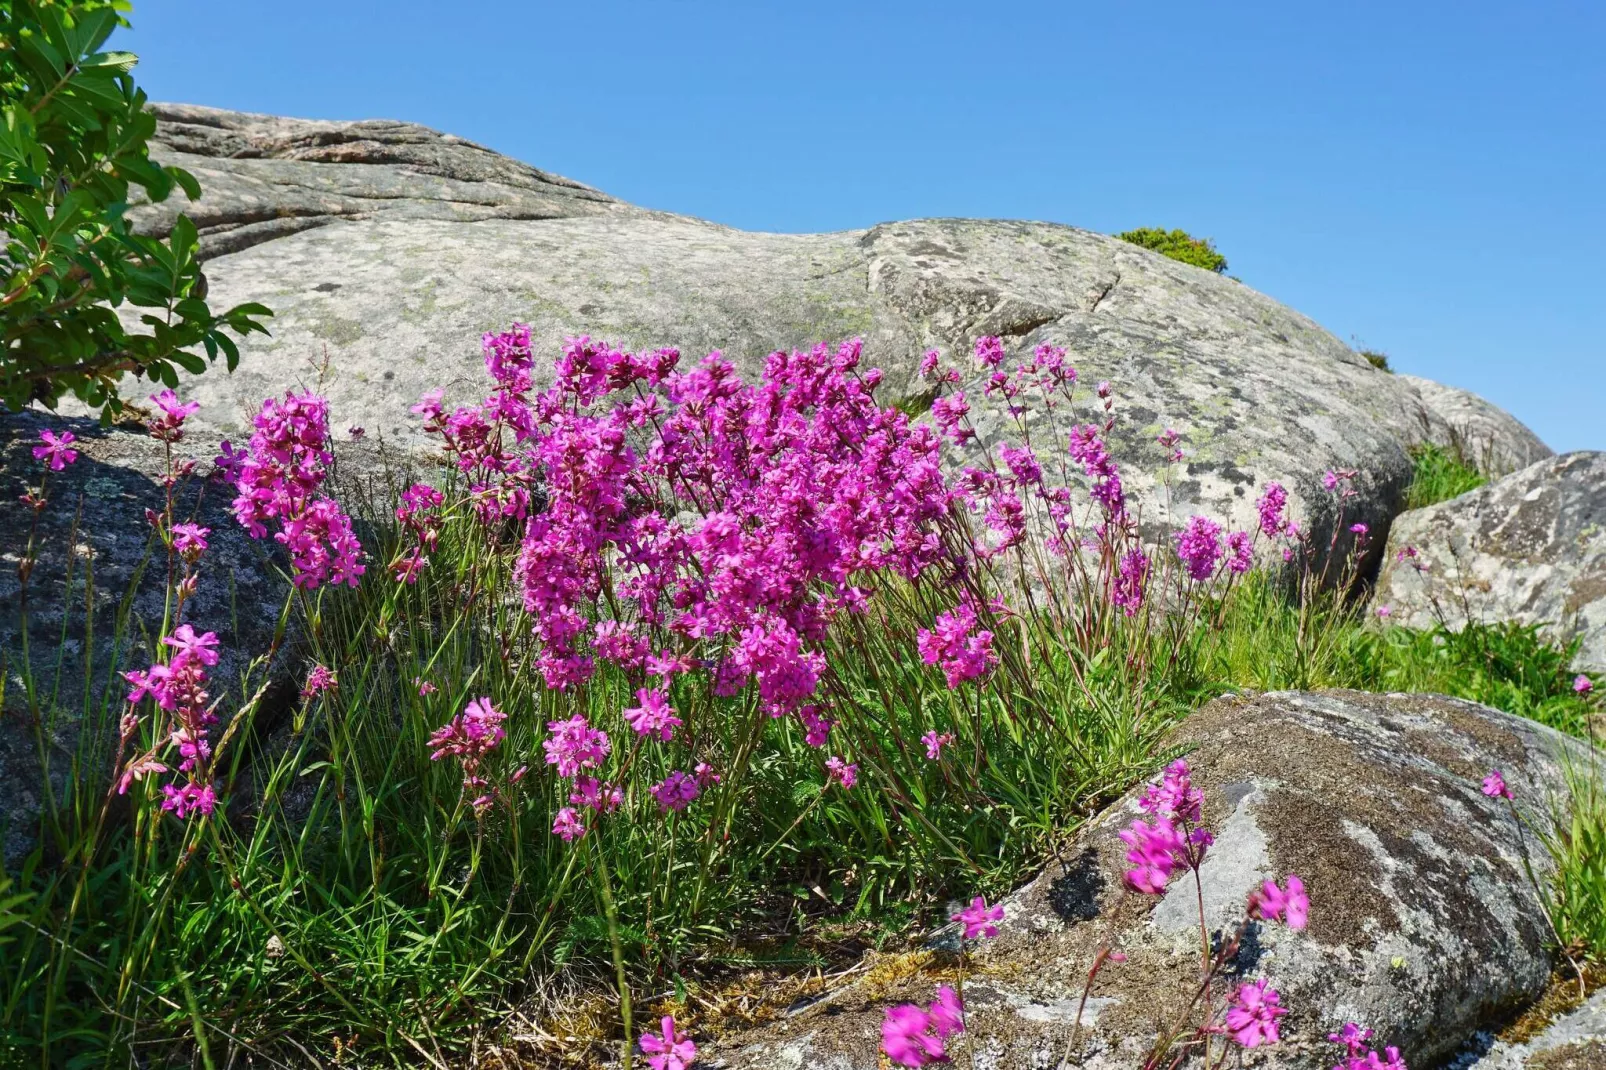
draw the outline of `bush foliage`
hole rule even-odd
[[[1166,230],[1162,228],[1139,228],[1117,234],[1118,238],[1154,251],[1178,261],[1220,274],[1228,269],[1227,259],[1216,249],[1210,239],[1196,238],[1181,229]]]
[[[194,223],[181,214],[167,239],[135,235],[126,218],[131,187],[160,202],[179,188],[193,201],[201,191],[189,172],[151,161],[147,147],[156,123],[132,77],[134,54],[104,49],[127,4],[100,1],[6,0],[0,4],[0,227],[5,237],[0,259],[0,403],[15,411],[36,400],[50,406],[69,392],[109,416],[119,410],[118,381],[130,373],[176,387],[178,370],[199,373],[221,354],[231,371],[239,355],[231,335],[261,331],[266,307],[244,303],[219,314],[207,305]],[[135,324],[116,310],[125,306],[140,310]]]

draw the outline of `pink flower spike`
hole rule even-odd
[[[968,940],[997,937],[999,931],[997,923],[1003,921],[1004,909],[1001,904],[989,907],[983,896],[976,896],[969,906],[952,915],[951,920],[963,924],[963,939]]]
[[[687,1070],[696,1059],[697,1049],[694,1043],[677,1030],[673,1017],[666,1015],[661,1020],[659,1034],[648,1033],[641,1038],[640,1045],[643,1052],[647,1054],[647,1062],[651,1070]]]
[[[77,439],[70,431],[62,431],[59,436],[51,429],[43,429],[39,437],[43,444],[32,448],[33,457],[37,460],[47,460],[50,471],[62,471],[66,465],[74,463],[78,457],[78,451],[69,448],[69,444]]]
[[[309,672],[301,693],[302,698],[310,699],[324,692],[334,689],[337,681],[334,673],[322,664],[315,664],[314,668]]]
[[[1482,793],[1492,798],[1503,798],[1509,800],[1513,799],[1514,795],[1505,781],[1500,770],[1493,768],[1484,779],[1482,785]]]
[[[1234,1041],[1243,1047],[1252,1048],[1265,1044],[1275,1044],[1280,1040],[1277,1020],[1288,1013],[1288,1009],[1280,1006],[1280,994],[1269,987],[1269,981],[1262,980],[1243,984],[1235,992],[1226,1015],[1226,1025]]]

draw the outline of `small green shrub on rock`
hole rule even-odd
[[[1210,239],[1196,238],[1181,229],[1166,230],[1162,228],[1139,228],[1117,234],[1120,239],[1160,253],[1175,260],[1220,274],[1227,270],[1228,261],[1214,246]]]

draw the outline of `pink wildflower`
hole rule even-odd
[[[1573,690],[1580,695],[1586,695],[1592,692],[1594,685],[1588,676],[1579,673],[1573,682]]]
[[[216,806],[216,798],[214,790],[210,784],[202,786],[192,783],[188,783],[176,788],[173,784],[165,784],[162,789],[164,796],[161,809],[172,813],[181,820],[186,819],[192,814],[198,813],[204,816],[211,816]]]
[[[1503,798],[1509,800],[1513,799],[1514,795],[1504,779],[1500,770],[1492,769],[1484,779],[1482,785],[1482,793],[1492,798]]]
[[[641,1038],[640,1044],[651,1070],[688,1070],[696,1058],[697,1049],[694,1043],[677,1030],[673,1016],[666,1015],[661,1020],[659,1034],[648,1033]]]
[[[1266,484],[1265,491],[1256,503],[1258,512],[1261,532],[1268,537],[1275,537],[1285,532],[1289,526],[1285,511],[1287,504],[1287,492],[1281,484],[1275,481],[1271,481]]]
[[[1116,577],[1111,589],[1111,602],[1122,609],[1124,615],[1130,617],[1136,615],[1143,606],[1146,594],[1146,586],[1150,565],[1147,555],[1140,549],[1132,549],[1121,557]]]
[[[1309,901],[1300,878],[1291,874],[1285,880],[1285,888],[1270,880],[1265,881],[1260,888],[1251,892],[1248,901],[1248,912],[1251,917],[1267,921],[1285,921],[1289,928],[1297,930],[1305,928],[1308,921]]]
[[[212,529],[193,523],[179,523],[172,526],[173,546],[182,555],[198,555],[208,549],[207,537]]]
[[[605,732],[592,728],[583,715],[577,714],[567,720],[550,722],[547,726],[552,735],[542,744],[546,754],[546,764],[555,765],[560,776],[575,777],[582,768],[594,768],[611,752],[611,743]]]
[[[983,336],[976,341],[974,349],[976,358],[979,365],[989,368],[995,367],[1004,361],[1005,355],[1001,339],[995,336]]]
[[[648,736],[656,735],[663,743],[672,740],[674,729],[684,724],[675,714],[673,707],[669,705],[666,693],[661,689],[649,689],[643,688],[636,691],[639,706],[623,709],[624,718],[639,735]]]
[[[954,743],[954,737],[952,733],[938,733],[934,730],[930,730],[921,737],[925,746],[928,759],[935,760],[939,758],[943,747]]]
[[[989,906],[983,896],[975,896],[970,905],[951,915],[950,920],[961,923],[963,927],[963,939],[968,940],[997,937],[999,931],[997,923],[1003,920],[1004,910],[1002,904]]]
[[[1125,857],[1134,868],[1123,873],[1123,881],[1130,889],[1141,894],[1158,895],[1163,893],[1173,873],[1189,864],[1188,847],[1181,833],[1168,818],[1160,818],[1152,822],[1135,821],[1118,835],[1130,848]]]
[[[937,370],[940,359],[938,350],[933,349],[925,352],[922,357],[919,367],[919,373],[922,379],[930,379]]]
[[[1184,529],[1175,535],[1177,553],[1191,579],[1198,581],[1208,580],[1213,574],[1217,563],[1223,554],[1220,541],[1221,529],[1218,524],[1206,517],[1196,515],[1191,517]]]
[[[568,801],[572,804],[585,807],[599,813],[611,813],[622,805],[623,797],[620,789],[610,784],[601,781],[594,777],[582,775],[576,778],[575,789],[569,796]]]
[[[566,842],[571,842],[584,836],[587,830],[577,811],[572,807],[563,807],[556,812],[552,828],[552,833]]]
[[[999,660],[992,649],[993,634],[989,630],[978,629],[975,611],[968,604],[962,604],[949,611],[937,616],[932,630],[918,629],[917,648],[923,661],[929,665],[939,665],[943,670],[948,687],[953,690],[962,683],[985,674]]]
[[[1269,982],[1261,980],[1246,983],[1238,987],[1234,994],[1226,1015],[1226,1025],[1236,1043],[1249,1049],[1265,1044],[1275,1044],[1280,1040],[1277,1020],[1288,1013],[1288,1009],[1280,1006],[1280,994],[1269,987]]]
[[[934,1062],[947,1062],[946,1040],[964,1030],[962,1003],[952,988],[942,985],[928,1011],[914,1004],[903,1004],[887,1008],[882,1026],[882,1050],[894,1065],[906,1067],[922,1067]]]
[[[1140,809],[1155,816],[1197,824],[1201,817],[1203,796],[1201,791],[1192,785],[1190,767],[1184,759],[1178,759],[1168,765],[1161,780],[1147,786],[1139,802]]]
[[[439,690],[437,686],[431,682],[420,677],[415,677],[413,683],[420,697],[425,697]]]
[[[59,436],[51,429],[43,429],[39,436],[43,444],[32,448],[33,457],[37,460],[47,460],[50,471],[62,471],[67,465],[75,463],[79,452],[68,447],[77,438],[69,431],[62,431]]]
[[[192,658],[207,666],[215,666],[220,658],[216,649],[219,641],[215,633],[209,632],[198,635],[189,623],[179,624],[172,633],[164,638],[163,643],[179,652],[179,658]]]
[[[1227,547],[1229,555],[1227,566],[1232,573],[1241,575],[1249,571],[1253,564],[1252,541],[1249,533],[1241,531],[1232,531],[1227,538]]]
[[[301,697],[309,699],[335,688],[337,683],[335,674],[325,666],[321,664],[316,664],[307,675],[304,686],[301,691]]]
[[[181,440],[183,436],[182,426],[188,417],[198,410],[200,404],[195,402],[181,403],[173,390],[166,389],[149,398],[160,411],[160,415],[147,423],[147,428],[152,436],[169,443],[175,443]]]
[[[1331,1042],[1345,1046],[1349,1056],[1353,1057],[1359,1055],[1363,1051],[1374,1034],[1372,1029],[1364,1029],[1355,1022],[1347,1022],[1340,1032],[1328,1034],[1327,1039]]]
[[[699,796],[700,790],[697,779],[677,770],[671,772],[665,780],[651,788],[650,792],[658,803],[662,812],[679,811],[684,809]]]
[[[846,763],[839,757],[834,756],[827,759],[825,763],[828,775],[827,784],[838,783],[845,789],[851,789],[856,785],[858,774],[858,767],[856,763]]]

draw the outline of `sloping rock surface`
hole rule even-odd
[[[419,441],[407,408],[427,389],[445,385],[451,403],[484,396],[479,336],[518,319],[531,324],[541,352],[554,356],[564,336],[586,333],[631,347],[678,345],[691,361],[719,348],[753,375],[768,351],[853,336],[865,338],[868,364],[887,370],[887,397],[917,407],[930,397],[914,372],[922,351],[935,346],[967,367],[975,338],[998,333],[1018,355],[1047,340],[1069,347],[1085,384],[1110,379],[1120,397],[1114,451],[1152,521],[1169,500],[1178,518],[1199,510],[1249,523],[1258,489],[1268,479],[1283,480],[1321,538],[1335,517],[1316,481],[1326,468],[1359,468],[1361,492],[1345,520],[1385,526],[1411,473],[1406,449],[1432,431],[1422,396],[1408,380],[1381,372],[1310,320],[1243,285],[1106,236],[1048,223],[929,219],[815,236],[752,233],[624,205],[587,188],[421,127],[389,122],[331,123],[258,116],[183,105],[158,105],[158,157],[194,170],[207,194],[190,210],[204,227],[212,299],[224,304],[257,299],[275,309],[272,338],[250,338],[237,374],[208,373],[185,386],[205,407],[195,420],[220,435],[240,435],[263,396],[317,381],[330,396],[337,419],[404,442]],[[1157,491],[1155,434],[1169,425],[1183,431],[1188,455],[1167,495]],[[1004,420],[974,381],[966,386],[985,434],[1002,436]],[[181,204],[136,208],[137,225],[161,233]]]
[[[1451,1070],[1603,1070],[1606,1066],[1606,991],[1597,991],[1579,1007],[1555,1020],[1536,1035],[1521,1043],[1509,1043],[1492,1038],[1480,1038],[1478,1053],[1459,1058],[1450,1064]]]
[[[1449,501],[1401,514],[1394,523],[1373,603],[1390,606],[1391,619],[1413,627],[1427,627],[1441,619],[1453,628],[1461,628],[1468,619],[1486,622],[1510,621],[1544,625],[1561,641],[1581,640],[1575,665],[1583,671],[1606,672],[1606,452],[1575,452],[1544,460]],[[1412,547],[1417,555],[1402,557]]]
[[[1473,393],[1416,376],[1400,375],[1401,379],[1416,390],[1422,402],[1423,435],[1426,440],[1447,450],[1490,478],[1504,476],[1555,454],[1533,432],[1506,412]]]
[[[1213,942],[1237,927],[1248,892],[1264,879],[1297,872],[1305,881],[1312,903],[1308,929],[1252,923],[1231,966],[1241,979],[1268,979],[1292,1012],[1282,1020],[1283,1043],[1244,1053],[1247,1066],[1327,1068],[1340,1060],[1325,1035],[1351,1019],[1376,1030],[1375,1044],[1399,1046],[1412,1066],[1430,1066],[1545,991],[1551,971],[1539,898],[1523,873],[1523,850],[1543,881],[1547,862],[1531,834],[1525,841],[1506,805],[1481,794],[1481,778],[1492,766],[1502,769],[1520,801],[1541,811],[1564,784],[1559,755],[1586,761],[1579,745],[1549,729],[1475,704],[1436,696],[1293,692],[1223,698],[1199,710],[1171,740],[1186,750],[1204,797],[1205,821],[1218,837],[1202,869],[1204,911]],[[1003,933],[977,950],[965,985],[975,1066],[991,1070],[1068,1065],[1094,1068],[1139,1067],[1157,1028],[1192,996],[1199,975],[1200,935],[1194,883],[1181,878],[1160,899],[1123,892],[1124,847],[1116,834],[1139,814],[1136,791],[1090,824],[1058,861],[1007,901]],[[884,1008],[894,1002],[931,1000],[936,980],[919,976],[873,993],[850,985],[795,1016],[712,1051],[710,1065],[747,1068],[799,1067],[872,1070]],[[1128,958],[1103,970],[1092,987],[1074,1048],[1069,1041],[1095,949],[1109,937]],[[969,1051],[956,1048],[956,1065],[968,1065]]]

